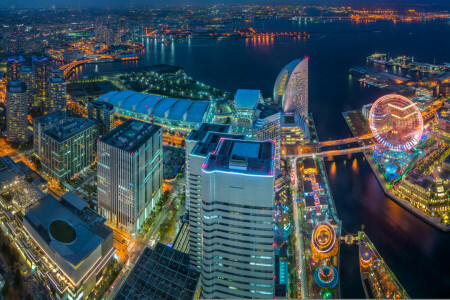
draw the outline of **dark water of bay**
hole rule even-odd
[[[313,115],[320,139],[324,140],[347,137],[351,134],[340,112],[359,108],[363,105],[374,101],[387,91],[364,88],[355,80],[351,79],[347,73],[349,68],[355,66],[366,66],[366,57],[374,52],[389,53],[394,56],[401,55],[413,56],[416,61],[431,62],[450,62],[450,22],[416,23],[396,23],[386,22],[358,24],[348,22],[316,23],[302,23],[283,21],[268,21],[250,25],[268,31],[303,31],[312,32],[311,39],[215,40],[190,40],[167,45],[143,38],[146,48],[142,61],[98,64],[97,71],[124,71],[156,64],[171,64],[184,67],[187,73],[201,81],[225,90],[234,91],[241,88],[262,90],[265,97],[271,97],[274,83],[279,71],[290,61],[305,56],[309,56],[309,109]],[[327,164],[331,185],[339,216],[346,231],[354,233],[364,224],[366,232],[412,298],[450,298],[450,233],[443,233],[418,219],[385,197],[367,163],[360,157]],[[359,275],[357,249],[343,245],[341,253],[341,292],[343,298],[360,298],[364,296]],[[77,70],[77,76],[90,75],[96,71],[96,65],[88,65]]]

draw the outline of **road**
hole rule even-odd
[[[301,211],[299,211],[297,200],[298,194],[298,185],[297,162],[298,157],[293,160],[292,171],[293,169],[293,175],[292,172],[290,176],[294,178],[293,185],[292,202],[294,222],[294,226],[296,237],[296,245],[294,245],[293,249],[299,249],[296,252],[296,258],[299,282],[300,290],[300,295],[297,296],[303,299],[307,298],[306,289],[306,269],[304,264],[303,251],[303,241],[302,236],[300,233],[300,229],[302,225],[302,218]]]

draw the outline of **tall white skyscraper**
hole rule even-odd
[[[221,139],[215,151],[209,154],[202,168],[202,297],[206,299],[243,298],[272,299],[274,295],[274,227],[273,207],[274,203],[274,164],[275,146],[272,141],[247,141],[228,139]]]
[[[274,103],[282,108],[284,112],[297,113],[305,119],[308,117],[308,58],[301,58],[293,61],[286,65],[279,74],[275,82],[273,99]]]
[[[27,112],[28,114],[27,103],[28,97],[26,84],[21,81],[11,81],[7,83],[6,94],[6,109],[7,137],[8,141],[22,143],[26,143],[26,131],[28,122],[27,119]]]
[[[156,203],[159,199],[162,191],[163,174],[162,131],[160,126],[148,123],[130,119],[103,136],[98,140],[97,153],[98,211],[113,225],[133,234],[140,229]]]
[[[230,130],[230,125],[202,123],[198,130],[193,130],[186,140],[186,209],[189,213],[189,247],[190,261],[191,265],[201,268],[202,248],[201,232],[202,228],[201,212],[202,202],[201,192],[202,190],[202,166],[207,156],[210,152],[214,151],[221,138],[227,138],[244,139],[245,135],[237,135],[227,134]]]

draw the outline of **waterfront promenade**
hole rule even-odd
[[[364,155],[372,170],[385,195],[398,204],[422,220],[445,232],[450,232],[450,224],[445,225],[441,223],[439,219],[428,215],[418,208],[412,206],[410,202],[395,195],[391,190],[391,185],[387,182],[385,178],[379,169],[376,163],[373,159],[369,151],[364,151]],[[356,134],[353,129],[347,118],[344,118],[353,135],[356,136]]]

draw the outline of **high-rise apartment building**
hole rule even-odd
[[[27,103],[29,109],[33,104],[34,102],[35,88],[35,76],[34,71],[31,65],[23,65],[20,70],[20,80],[24,82],[26,84],[27,88]]]
[[[65,122],[44,131],[41,135],[41,162],[45,173],[59,181],[65,181],[84,169],[94,163],[95,144],[97,137],[97,127],[95,123],[85,118],[68,118]]]
[[[21,81],[11,81],[7,83],[6,92],[6,113],[7,133],[7,137],[8,141],[20,143],[26,143],[26,133],[28,121],[27,120],[27,88],[25,83]]]
[[[23,62],[23,57],[19,56],[21,57],[11,57],[7,59],[6,66],[7,72],[6,72],[8,80],[9,81],[21,80],[20,79],[20,70],[22,66]]]
[[[274,88],[274,94],[273,98],[274,104],[280,106],[284,112],[297,113],[305,119],[308,118],[308,58],[304,58],[295,60],[286,65],[279,74],[276,80]]]
[[[103,43],[107,45],[111,45],[115,43],[120,43],[121,39],[120,33],[119,32],[116,28],[108,26],[102,25],[101,25],[96,28],[95,33],[95,40],[98,42]]]
[[[64,111],[66,110],[66,80],[61,76],[57,74],[52,74],[49,81],[49,91],[48,104],[46,108],[48,112],[52,112],[57,110]]]
[[[186,209],[189,213],[189,247],[190,263],[194,266],[200,268],[202,255],[202,238],[201,240],[202,226],[201,210],[202,204],[202,166],[207,156],[210,152],[214,151],[217,145],[222,138],[226,138],[245,139],[245,135],[237,135],[227,134],[230,130],[230,125],[202,123],[198,130],[193,130],[186,139]]]
[[[202,297],[206,299],[235,298],[263,298],[272,299],[274,295],[274,257],[274,218],[273,214],[274,196],[274,164],[275,146],[272,141],[247,141],[227,139],[221,139],[215,151],[209,154],[202,168]]]
[[[154,206],[159,199],[162,191],[163,175],[162,130],[160,126],[140,121],[130,119],[100,138],[97,144],[97,172],[98,194],[98,211],[113,225],[133,234],[139,231],[142,225],[151,212]]]
[[[35,73],[36,95],[39,98],[44,98],[48,97],[49,89],[48,87],[49,83],[50,72],[51,66],[48,60],[49,59],[45,57],[41,58],[33,57],[32,62]]]
[[[67,118],[67,113],[60,111],[53,111],[55,112],[45,114],[39,117],[33,119],[33,140],[34,152],[37,156],[41,157],[42,150],[41,141],[41,136],[44,131],[49,129],[55,126],[59,126],[66,122]]]
[[[99,130],[99,136],[102,136],[107,133],[111,131],[114,127],[114,106],[108,102],[98,101],[88,102],[88,118],[94,121],[98,124]]]
[[[258,104],[256,108],[254,113],[254,117],[252,129],[253,129],[253,138],[262,141],[272,139],[275,143],[275,165],[277,169],[280,169],[281,143],[281,120],[282,114],[278,107],[273,107],[262,104]]]

